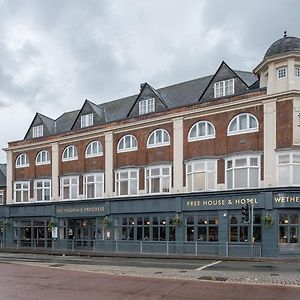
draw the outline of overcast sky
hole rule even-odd
[[[282,37],[284,29],[288,31],[288,35],[300,37],[300,0],[253,0],[249,1],[199,0],[69,0],[19,0],[0,0],[0,148],[6,147],[8,141],[23,139],[36,111],[55,119],[64,112],[81,108],[85,99],[89,99],[97,104],[138,93],[140,83],[146,81],[156,88],[196,78],[214,73],[224,59],[233,69],[251,71],[261,60],[268,47],[276,40]],[[1,151],[0,162],[6,162],[5,152]]]

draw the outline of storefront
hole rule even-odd
[[[196,193],[184,195],[136,198],[117,198],[106,201],[101,200],[73,201],[60,203],[17,205],[3,206],[0,211],[1,229],[1,241],[9,245],[15,245],[19,247],[51,248],[54,241],[58,247],[64,247],[91,250],[101,248],[101,243],[109,242],[122,244],[127,243],[137,244],[143,242],[145,246],[150,245],[176,245],[177,253],[185,254],[196,250],[196,255],[207,254],[225,256],[230,246],[241,246],[235,248],[237,257],[244,244],[259,247],[262,256],[268,257],[289,256],[300,256],[300,190],[295,189],[265,189],[240,191],[240,193],[226,192]],[[244,222],[242,207],[248,203],[253,209],[253,215],[248,222]],[[117,244],[111,244],[111,251],[116,251]],[[50,219],[54,223],[49,226]]]

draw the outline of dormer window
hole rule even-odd
[[[139,115],[150,113],[155,111],[155,99],[153,98],[149,98],[151,99],[146,99],[139,102]]]
[[[277,71],[277,78],[279,79],[286,78],[287,76],[287,68],[285,67],[281,67],[283,68],[278,68]]]
[[[300,66],[295,66],[294,71],[294,76],[296,77],[300,77]]]
[[[221,81],[214,83],[214,98],[216,98],[230,95],[234,94],[234,79],[231,79],[227,80]]]
[[[93,125],[93,115],[92,113],[90,114],[82,115],[81,118],[81,128],[88,127]]]
[[[42,137],[43,135],[43,125],[37,125],[39,126],[34,126],[33,129],[33,138]]]

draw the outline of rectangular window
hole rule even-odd
[[[286,78],[287,76],[287,68],[285,67],[281,67],[283,68],[278,68],[277,71],[277,78],[279,79]]]
[[[214,98],[222,97],[224,96],[233,95],[234,93],[234,79],[231,79],[227,80],[221,81],[214,83]]]
[[[300,185],[300,152],[292,152],[290,153],[282,153],[278,154],[277,169],[277,185],[282,186],[296,185]]]
[[[128,169],[126,170],[122,170],[116,171],[116,191],[118,196],[125,196],[136,195],[138,194],[139,178],[139,171],[134,169]]]
[[[29,201],[29,194],[30,182],[28,181],[22,181],[18,182],[15,182],[14,185],[14,198],[16,203],[27,202]]]
[[[188,191],[192,192],[196,191],[215,190],[216,188],[216,160],[200,160],[199,161],[195,161],[187,163],[186,167],[187,185]]]
[[[92,174],[86,174],[84,177],[84,195],[85,199],[102,198],[104,195],[104,173],[96,173]]]
[[[92,113],[90,114],[82,115],[81,118],[81,128],[88,127],[88,126],[92,126],[93,124],[93,115]]]
[[[227,189],[250,188],[255,188],[259,187],[259,181],[260,175],[259,177],[260,167],[260,157],[247,156],[249,157],[238,157],[226,160],[226,179]]]
[[[155,111],[155,99],[153,98],[149,98],[151,99],[146,99],[139,102],[139,115],[150,113]]]
[[[171,184],[171,167],[169,166],[156,166],[154,167],[149,167],[145,169],[146,192],[148,194],[164,193],[168,193],[170,192]]]
[[[0,190],[0,205],[3,205],[4,203],[4,191],[2,190]]]
[[[300,66],[295,66],[294,72],[294,76],[296,77],[300,77]]]
[[[34,126],[33,129],[33,138],[42,137],[43,135],[43,125],[37,125],[39,126]]]
[[[299,219],[300,219],[297,213],[291,213],[289,214],[279,214],[279,243],[299,243],[299,225],[300,227]]]
[[[46,179],[44,180],[36,180],[35,183],[35,197],[36,201],[50,201],[51,197],[51,181],[50,179]]]
[[[61,197],[63,200],[74,199],[78,199],[79,189],[79,177],[77,176],[72,176],[68,177],[62,177],[61,180]]]

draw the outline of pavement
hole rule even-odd
[[[216,261],[200,266],[200,268],[194,269],[190,269],[170,268],[122,266],[77,264],[69,263],[54,263],[34,261],[17,261],[13,263],[18,264],[43,267],[66,270],[90,272],[114,275],[127,276],[132,276],[156,278],[162,278],[188,280],[206,281],[248,284],[277,285],[300,286],[300,272],[280,272],[264,271],[250,272],[223,270],[214,270],[212,269],[223,261]]]

